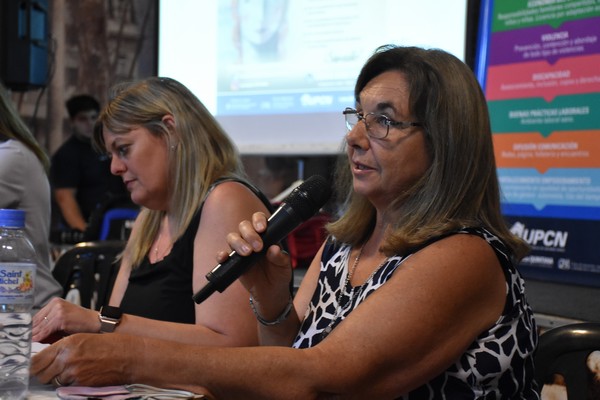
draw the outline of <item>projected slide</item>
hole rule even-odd
[[[600,254],[597,250],[600,231],[600,2],[594,0],[574,1],[546,0],[493,1],[491,20],[485,76],[481,77],[490,109],[499,177],[504,198],[504,213],[512,224],[512,230],[530,243],[534,252],[523,260],[523,264],[533,276],[555,278],[588,284],[600,284]]]
[[[277,114],[288,113],[340,112],[345,108],[354,104],[352,89],[361,67],[377,46],[388,43],[403,43],[402,36],[416,28],[405,15],[416,8],[400,1],[387,1],[369,2],[352,0],[336,1],[277,0],[261,1],[240,1],[220,0],[218,14],[218,56],[217,115]],[[442,38],[431,40],[431,36],[421,32],[419,42],[413,37],[405,44],[433,46],[442,44]],[[462,59],[463,48],[459,47],[452,49]],[[421,8],[419,15],[427,15],[429,7]],[[462,40],[463,30],[453,33]]]
[[[160,75],[172,77],[186,84],[218,119],[243,154],[334,154],[340,151],[345,132],[342,109],[354,105],[353,87],[361,67],[377,47],[386,44],[410,45],[441,48],[464,60],[465,53],[466,0],[441,1],[437,0],[317,0],[220,0],[214,1],[179,0],[160,2],[158,67]]]
[[[323,112],[335,112],[355,103],[351,89],[361,66],[374,49],[372,43],[377,43],[380,32],[373,30],[362,33],[357,25],[363,15],[375,17],[373,7],[352,3],[346,7],[333,7],[325,2],[288,2],[284,0],[266,1],[264,7],[257,7],[255,3],[239,2],[238,8],[232,9],[230,1],[221,1],[219,13],[219,63],[217,115],[290,113]]]

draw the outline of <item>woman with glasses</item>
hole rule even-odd
[[[75,337],[40,354],[33,362],[33,371],[45,382],[58,373],[68,383],[100,385],[140,381],[160,386],[187,388],[220,399],[356,398],[367,399],[539,399],[533,376],[533,354],[537,341],[536,328],[515,263],[528,251],[526,245],[508,231],[500,212],[499,191],[486,100],[470,69],[458,59],[444,51],[405,47],[386,46],[379,49],[362,68],[355,87],[355,105],[343,112],[348,130],[345,139],[346,159],[337,177],[339,190],[347,195],[342,216],[328,226],[330,235],[313,261],[294,299],[287,288],[291,272],[289,257],[276,246],[269,247],[265,260],[240,278],[250,294],[252,308],[257,317],[261,347],[208,349],[156,341],[134,342],[124,336],[110,346],[105,338]],[[243,255],[263,249],[259,234],[266,228],[266,216],[257,213],[227,237],[231,248]],[[114,360],[86,366],[85,350],[106,346]],[[119,354],[119,348],[131,345],[146,354],[147,368]],[[123,365],[130,375],[121,379],[109,378]],[[170,369],[171,364],[180,366],[178,372]]]

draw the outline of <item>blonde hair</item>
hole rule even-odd
[[[170,199],[170,212],[174,217],[170,224],[174,230],[173,242],[182,235],[200,206],[211,184],[218,178],[224,176],[244,177],[244,171],[235,146],[215,119],[195,95],[179,82],[169,78],[153,77],[134,83],[122,84],[114,87],[109,102],[100,113],[94,134],[94,144],[98,147],[104,149],[105,145],[102,133],[103,127],[115,134],[125,134],[135,127],[142,127],[148,129],[150,133],[165,140],[169,150],[168,168]],[[148,252],[160,226],[165,211],[152,210],[143,208],[138,218],[139,229],[130,236],[124,253],[131,261],[133,266],[138,266]],[[164,115],[172,115],[175,121],[174,127],[166,125],[163,121]]]
[[[388,210],[390,218],[395,221],[391,234],[384,243],[381,250],[388,254],[403,253],[424,244],[430,239],[464,227],[483,226],[499,237],[519,260],[528,252],[528,245],[510,232],[500,210],[500,191],[497,176],[490,124],[486,100],[480,87],[471,70],[457,58],[443,51],[435,49],[429,50],[413,47],[401,47],[388,45],[380,47],[362,68],[355,87],[355,97],[358,102],[360,93],[370,80],[386,71],[397,70],[403,73],[409,86],[409,108],[416,120],[423,123],[428,147],[432,163],[424,175],[407,192],[399,194]],[[341,241],[356,245],[367,240],[375,224],[375,210],[368,200],[352,191],[348,160],[338,171],[338,191],[345,193],[347,211],[340,219],[328,226],[329,231]]]
[[[0,137],[4,137],[22,142],[27,148],[31,150],[40,161],[47,174],[49,170],[50,164],[49,157],[39,144],[27,126],[22,119],[14,106],[7,89],[2,85],[0,85]]]

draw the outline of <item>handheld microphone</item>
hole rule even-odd
[[[270,246],[280,241],[303,222],[309,219],[324,205],[331,195],[331,188],[325,179],[318,175],[313,175],[300,185],[295,188],[268,220],[267,228],[261,235],[264,245],[262,251],[253,253],[247,256],[242,256],[233,251],[229,255],[228,259],[214,267],[206,276],[208,283],[191,297],[198,305],[205,300],[216,291],[222,292],[262,257]]]

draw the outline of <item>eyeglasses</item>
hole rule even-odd
[[[422,124],[418,122],[413,122],[395,121],[386,116],[387,115],[373,113],[373,112],[365,114],[359,112],[355,109],[347,107],[343,112],[345,119],[346,127],[348,131],[352,130],[361,119],[364,122],[367,130],[367,133],[370,137],[378,139],[383,139],[388,136],[390,127],[394,127],[398,129],[405,129],[412,126],[422,126]]]

